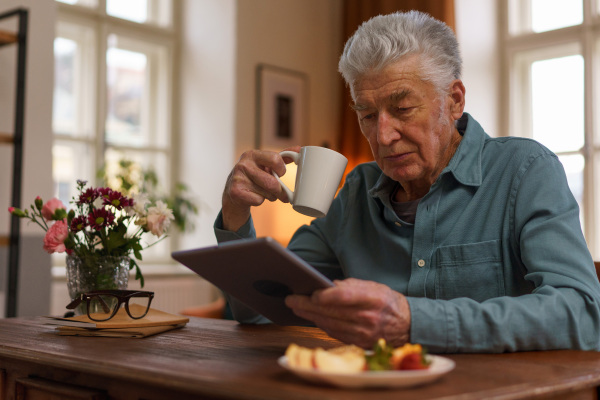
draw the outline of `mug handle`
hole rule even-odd
[[[272,175],[278,180],[282,188],[286,193],[288,197],[290,203],[293,203],[294,197],[294,192],[289,189],[275,172],[276,171],[272,171]],[[294,151],[283,151],[279,153],[282,157],[287,157],[291,158],[296,165],[298,164],[300,156],[300,153],[298,153]]]

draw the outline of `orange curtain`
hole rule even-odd
[[[400,11],[417,10],[426,12],[435,18],[445,22],[453,29],[455,25],[454,8],[454,0],[344,0],[343,5],[343,37],[345,42],[363,22],[375,16]],[[360,131],[357,120],[356,114],[349,106],[352,101],[348,89],[344,86],[342,98],[342,116],[339,149],[349,160],[347,172],[360,163],[374,160],[368,143]]]

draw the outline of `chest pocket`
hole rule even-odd
[[[446,246],[437,248],[435,258],[437,267],[435,281],[435,290],[436,298],[446,300],[461,297],[467,297],[480,302],[492,298],[505,295],[501,256],[501,240],[483,242],[461,245]]]

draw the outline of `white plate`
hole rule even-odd
[[[321,372],[317,370],[291,367],[288,363],[287,357],[283,356],[278,359],[279,365],[306,380],[317,383],[324,383],[347,388],[378,387],[398,388],[419,385],[431,382],[439,378],[443,375],[451,371],[455,366],[455,362],[450,359],[438,356],[428,355],[428,359],[431,360],[430,368],[423,370],[378,371],[368,371],[356,373],[333,373]]]

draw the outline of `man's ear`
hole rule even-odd
[[[453,117],[456,120],[460,119],[463,113],[465,105],[465,94],[466,90],[461,80],[457,79],[451,83],[450,91],[449,95],[451,99],[451,106],[450,110]]]

